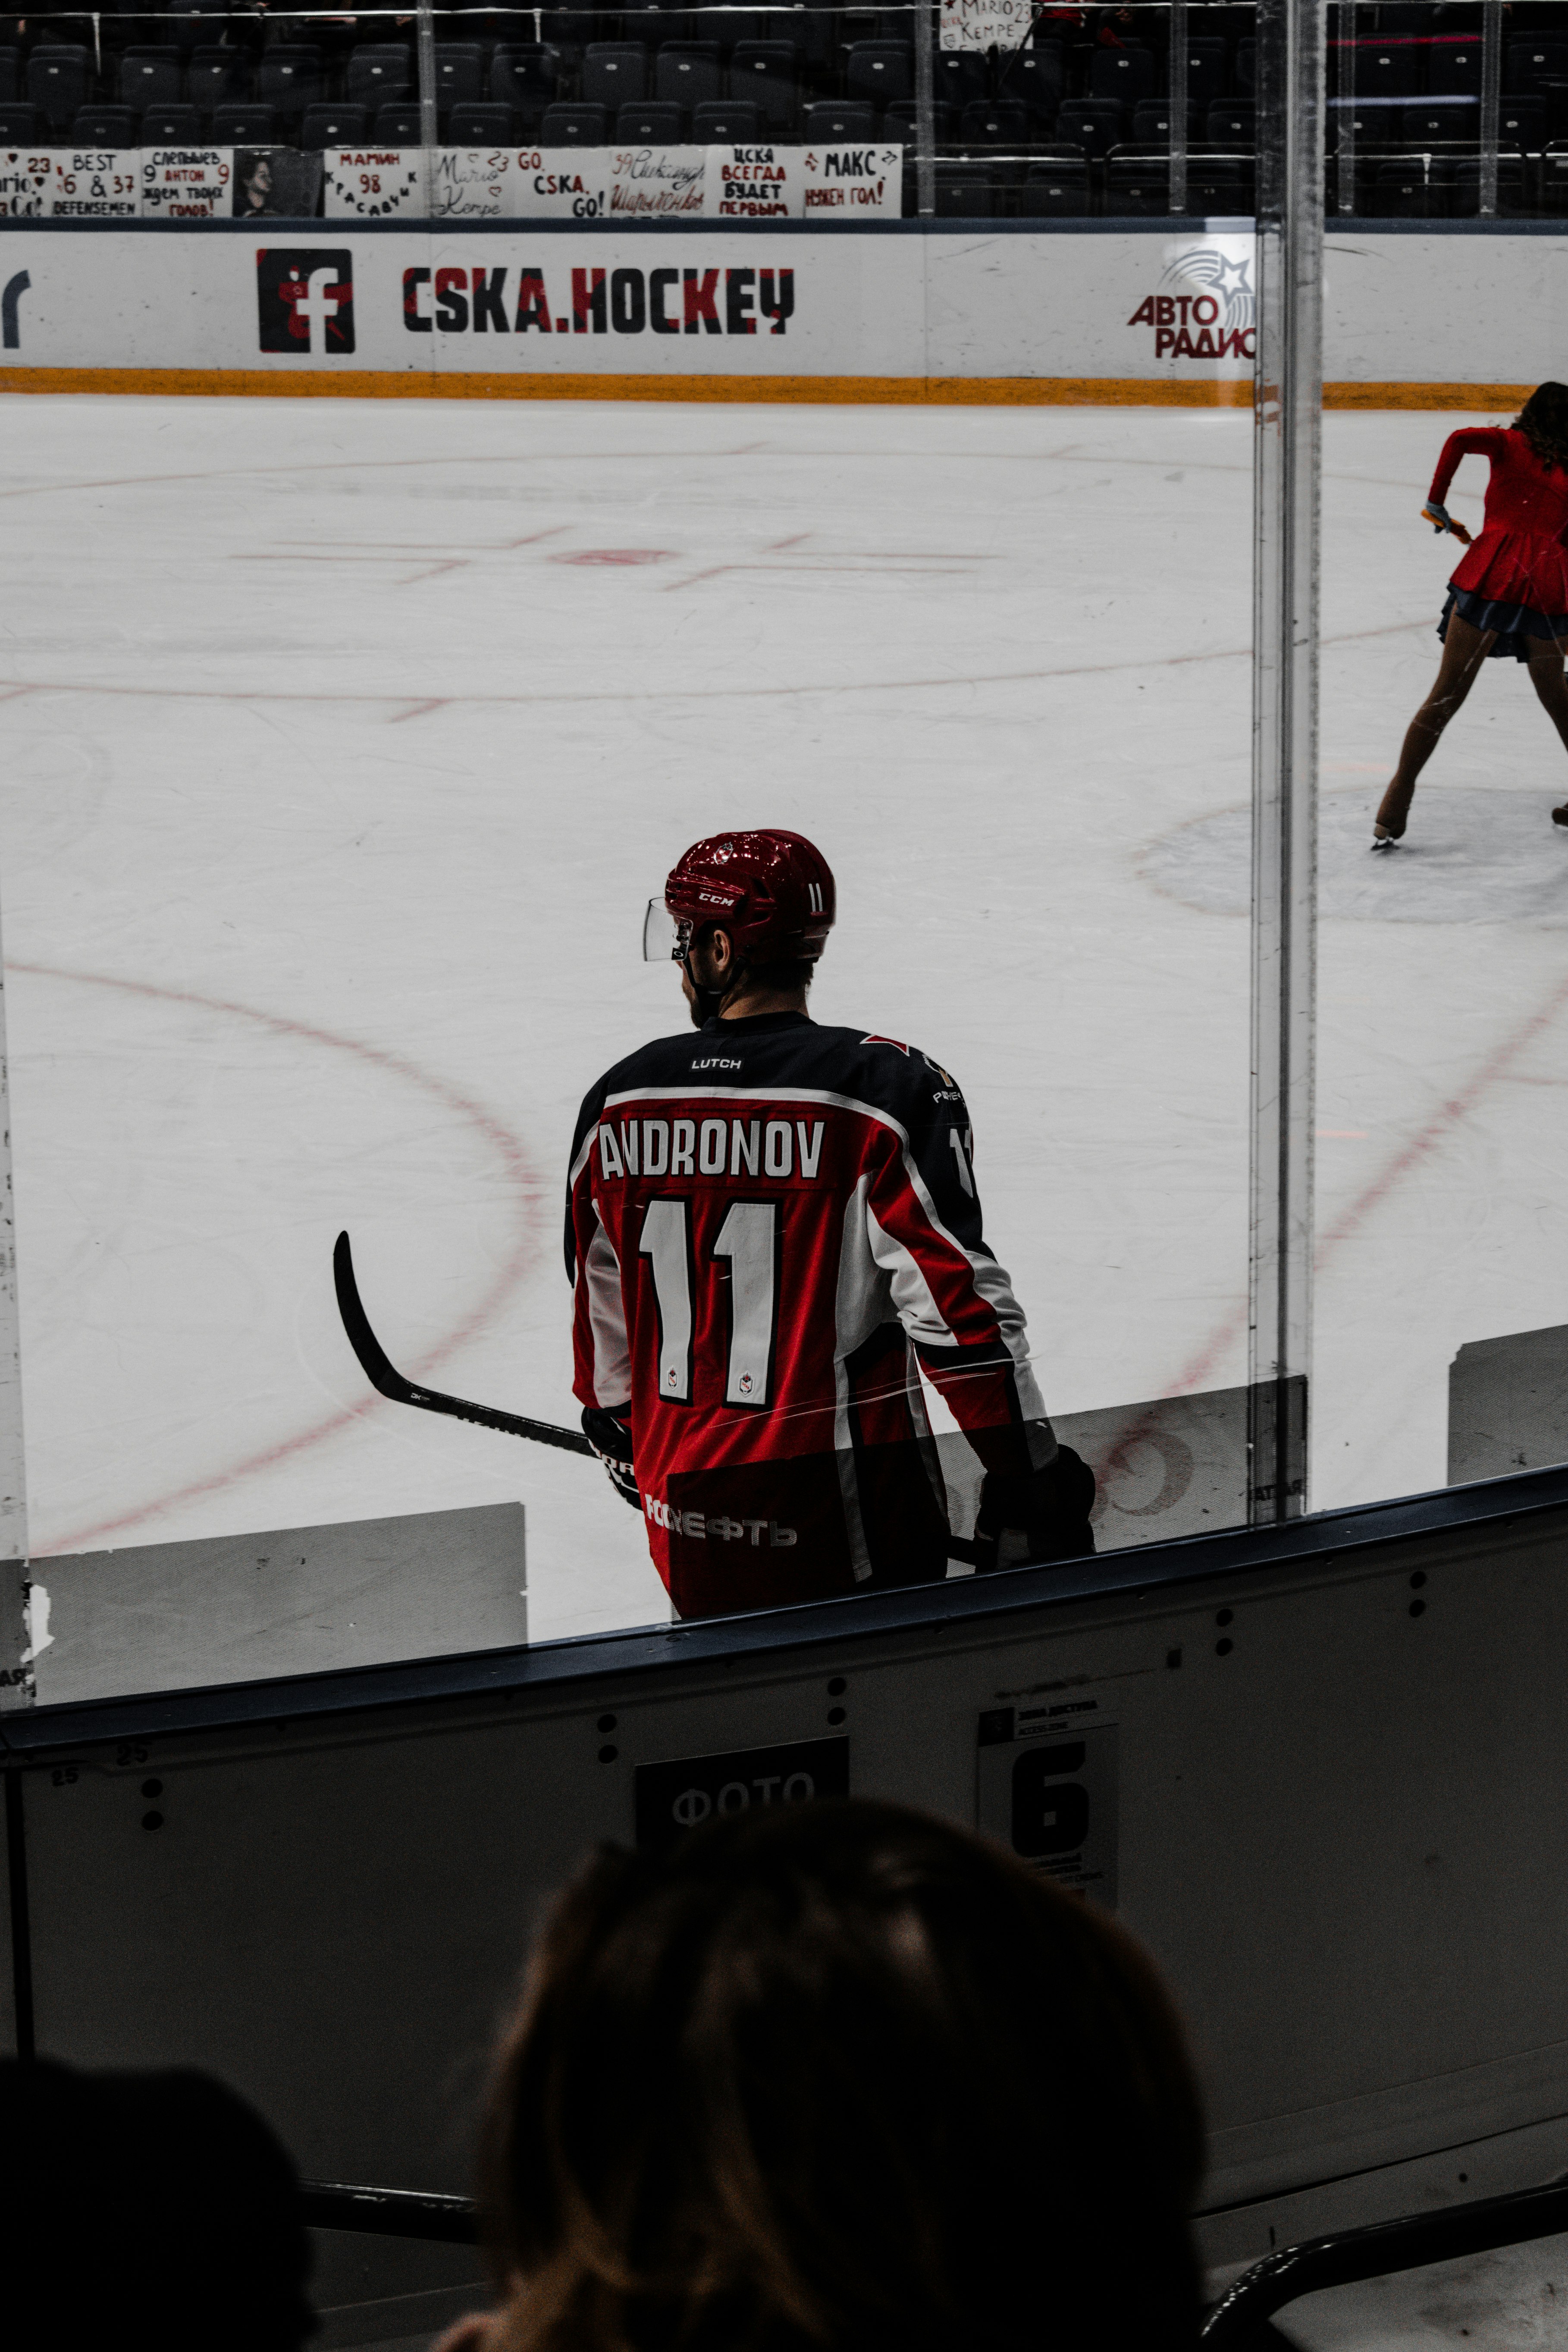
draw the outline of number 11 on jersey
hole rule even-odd
[[[780,1202],[736,1201],[730,1205],[711,1247],[711,1261],[728,1263],[729,1313],[725,1349],[725,1402],[733,1406],[766,1406],[772,1400],[779,1312]],[[694,1361],[694,1267],[688,1201],[662,1198],[647,1202],[639,1239],[639,1255],[648,1260],[659,1323],[658,1392],[666,1402],[691,1402]]]

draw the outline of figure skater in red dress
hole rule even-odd
[[[1445,646],[1436,681],[1406,732],[1398,767],[1384,796],[1375,820],[1373,851],[1391,851],[1405,834],[1416,779],[1487,658],[1510,656],[1527,664],[1538,696],[1568,749],[1568,688],[1564,681],[1564,656],[1568,650],[1568,386],[1551,381],[1537,387],[1510,428],[1462,428],[1446,441],[1423,513],[1439,531],[1453,531],[1468,548],[1454,574],[1437,632]],[[1462,457],[1474,452],[1490,459],[1483,529],[1476,541],[1449,516],[1442,501]],[[1568,827],[1567,802],[1552,811],[1553,823]]]

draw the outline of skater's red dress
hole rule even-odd
[[[1464,455],[1481,454],[1491,461],[1483,528],[1454,572],[1439,635],[1446,635],[1449,613],[1456,609],[1477,628],[1499,632],[1493,655],[1528,659],[1527,638],[1568,640],[1568,471],[1543,464],[1521,430],[1480,427],[1458,430],[1445,443],[1428,498],[1440,505]]]

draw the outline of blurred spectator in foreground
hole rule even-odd
[[[1203,2164],[1203,2120],[1180,2024],[1148,1958],[1114,1922],[959,1827],[885,1803],[816,1801],[711,1822],[659,1857],[603,1850],[566,1891],[545,1931],[517,2020],[500,2053],[482,2156],[482,2202],[500,2311],[448,2331],[445,2352],[1171,2352],[1197,2343],[1201,2292],[1188,2216]]]
[[[107,2352],[107,2347],[146,2344],[160,2352],[296,2352],[320,2325],[304,2294],[310,2254],[294,2164],[268,2126],[235,2094],[196,2071],[94,2074],[54,2063],[0,2061],[0,2204],[13,2253],[7,2267],[6,2335],[17,2352]]]

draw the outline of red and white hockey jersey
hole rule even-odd
[[[586,1405],[630,1409],[635,1465],[652,1556],[682,1617],[822,1598],[871,1580],[900,1583],[942,1577],[947,1561],[945,1494],[921,1391],[917,1356],[989,1469],[1042,1468],[1055,1454],[1009,1278],[983,1242],[968,1113],[957,1084],[924,1054],[890,1040],[778,1013],[708,1024],[648,1045],[613,1068],[584,1099],[573,1147],[564,1243],[574,1291],[575,1395]]]

